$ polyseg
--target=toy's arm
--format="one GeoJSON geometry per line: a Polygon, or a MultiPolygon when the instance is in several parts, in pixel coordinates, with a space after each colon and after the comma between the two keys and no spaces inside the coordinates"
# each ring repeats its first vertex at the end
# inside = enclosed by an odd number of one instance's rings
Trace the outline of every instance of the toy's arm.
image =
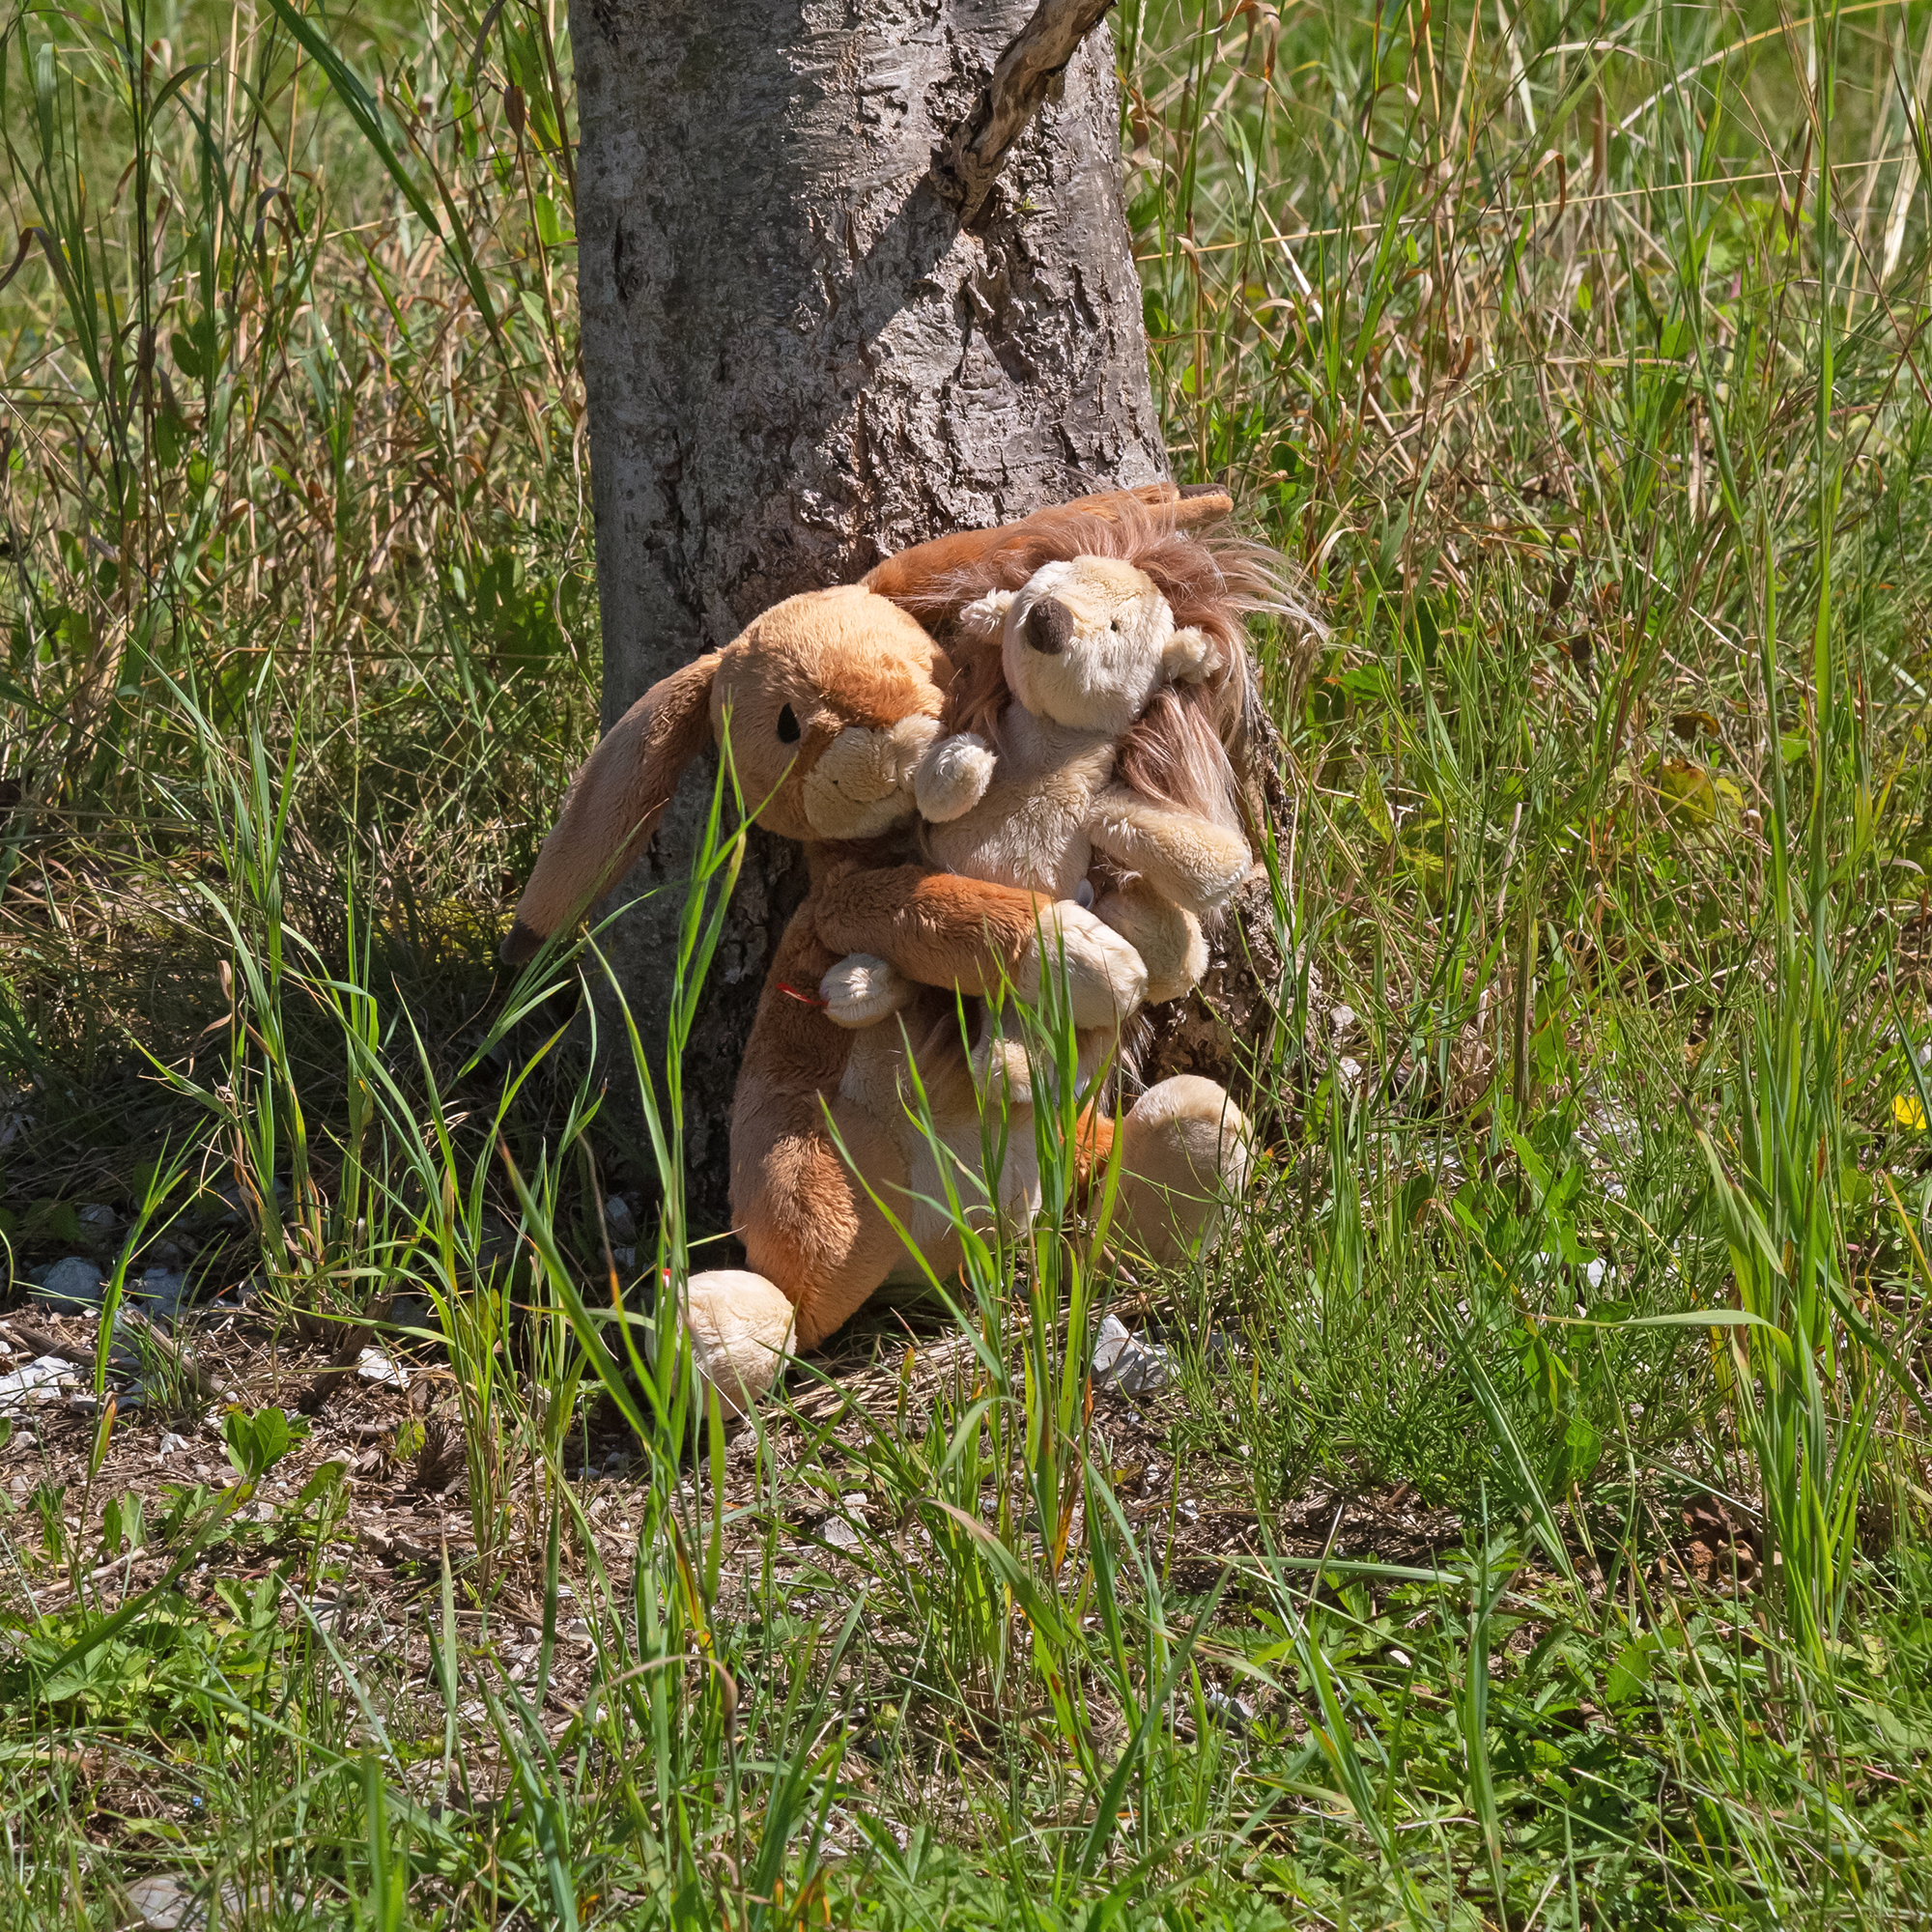
{"type": "MultiPolygon", "coordinates": [[[[875,868],[856,867],[822,883],[816,896],[818,933],[830,952],[867,955],[911,980],[974,996],[989,996],[1006,980],[1027,999],[1039,991],[1043,954],[1051,971],[1065,958],[1075,1025],[1087,1027],[1114,1024],[1138,1009],[1146,990],[1146,969],[1131,947],[1083,907],[1039,895],[908,866],[875,868]]],[[[867,983],[868,998],[878,998],[878,987],[867,983]]]]}
{"type": "Polygon", "coordinates": [[[1197,916],[1214,911],[1230,897],[1251,867],[1252,856],[1241,835],[1194,812],[1152,802],[1122,786],[1111,786],[1095,798],[1089,829],[1094,844],[1122,867],[1140,874],[1157,895],[1197,916]]]}
{"type": "Polygon", "coordinates": [[[938,737],[923,754],[914,771],[914,795],[919,815],[929,823],[944,823],[956,819],[981,802],[990,783],[996,764],[995,754],[982,737],[969,731],[938,737]]]}

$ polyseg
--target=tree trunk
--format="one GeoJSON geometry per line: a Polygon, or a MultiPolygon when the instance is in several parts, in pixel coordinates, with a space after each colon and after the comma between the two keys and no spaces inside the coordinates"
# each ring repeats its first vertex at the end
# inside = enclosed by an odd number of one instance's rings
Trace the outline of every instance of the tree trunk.
{"type": "MultiPolygon", "coordinates": [[[[1034,0],[839,0],[805,7],[771,0],[572,0],[582,141],[577,215],[608,727],[653,680],[736,634],[756,612],[792,592],[857,579],[882,554],[951,528],[993,525],[1098,485],[1146,483],[1167,473],[1122,206],[1113,50],[1104,28],[1088,38],[967,229],[932,179],[933,154],[971,113],[999,55],[1029,19],[1034,0]]],[[[760,838],[750,853],[686,1067],[688,1164],[695,1227],[726,1225],[726,1126],[739,1056],[775,942],[802,888],[791,847],[760,838]]],[[[646,1042],[663,1040],[677,918],[702,802],[695,778],[618,895],[666,888],[621,920],[610,949],[646,1042]]]]}

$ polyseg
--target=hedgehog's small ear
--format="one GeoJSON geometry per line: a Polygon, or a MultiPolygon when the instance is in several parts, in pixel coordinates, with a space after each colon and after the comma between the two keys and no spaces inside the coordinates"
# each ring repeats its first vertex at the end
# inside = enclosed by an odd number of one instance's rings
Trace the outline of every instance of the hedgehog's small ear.
{"type": "Polygon", "coordinates": [[[1002,635],[1007,615],[1017,594],[1009,590],[993,590],[965,605],[958,613],[957,622],[960,629],[967,636],[988,642],[997,641],[1002,635]]]}
{"type": "Polygon", "coordinates": [[[1162,671],[1169,682],[1197,684],[1204,682],[1219,666],[1220,654],[1213,640],[1203,631],[1191,626],[1177,628],[1162,648],[1162,671]]]}

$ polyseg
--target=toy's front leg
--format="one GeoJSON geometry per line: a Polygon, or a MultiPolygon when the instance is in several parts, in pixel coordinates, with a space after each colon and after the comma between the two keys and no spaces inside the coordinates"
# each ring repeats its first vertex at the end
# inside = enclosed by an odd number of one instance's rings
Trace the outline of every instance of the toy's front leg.
{"type": "Polygon", "coordinates": [[[752,1266],[778,1288],[795,1309],[796,1346],[811,1349],[841,1327],[878,1288],[903,1251],[897,1236],[870,1197],[867,1187],[889,1199],[903,1192],[908,1178],[904,1156],[872,1114],[839,1095],[814,1094],[787,1096],[777,1107],[746,1107],[742,1086],[732,1133],[734,1222],[752,1266]]]}
{"type": "Polygon", "coordinates": [[[837,1328],[881,1282],[899,1252],[896,1239],[839,1151],[839,1140],[875,1187],[903,1181],[903,1162],[871,1117],[840,1096],[853,1042],[818,1007],[813,991],[837,959],[818,936],[811,899],[795,914],[780,942],[747,1045],[732,1112],[730,1190],[735,1230],[745,1243],[749,1267],[696,1273],[689,1283],[687,1326],[699,1369],[734,1413],[772,1386],[791,1347],[811,1347],[837,1328]],[[826,1121],[829,1100],[838,1136],[826,1121]]]}
{"type": "Polygon", "coordinates": [[[900,1252],[899,1240],[854,1174],[855,1164],[874,1188],[904,1186],[904,1159],[870,1116],[838,1096],[828,1095],[836,1133],[828,1127],[817,1092],[780,1094],[754,1079],[749,1095],[742,1085],[732,1126],[734,1220],[751,1266],[693,1274],[687,1290],[687,1327],[698,1371],[718,1391],[728,1413],[742,1414],[773,1386],[792,1348],[813,1348],[841,1326],[881,1283],[900,1252]]]}

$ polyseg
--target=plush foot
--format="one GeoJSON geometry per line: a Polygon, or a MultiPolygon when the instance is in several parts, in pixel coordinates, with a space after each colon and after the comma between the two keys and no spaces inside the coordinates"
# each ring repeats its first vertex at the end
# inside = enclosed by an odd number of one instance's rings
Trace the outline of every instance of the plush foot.
{"type": "Polygon", "coordinates": [[[1032,1071],[1024,1042],[992,1030],[992,1014],[987,1015],[987,1031],[970,1055],[975,1086],[988,1102],[995,1102],[1003,1093],[1009,1106],[1029,1106],[1033,1101],[1032,1071]]]}
{"type": "Polygon", "coordinates": [[[1161,1082],[1144,1094],[1125,1117],[1114,1228],[1124,1245],[1161,1264],[1181,1261],[1214,1239],[1223,1209],[1237,1205],[1245,1191],[1252,1159],[1252,1130],[1241,1112],[1217,1083],[1189,1074],[1161,1082]]]}
{"type": "Polygon", "coordinates": [[[1139,952],[1147,972],[1147,1003],[1155,1005],[1185,997],[1208,970],[1208,950],[1200,923],[1192,914],[1160,899],[1137,883],[1104,895],[1094,907],[1094,914],[1139,952]]]}
{"type": "Polygon", "coordinates": [[[820,996],[825,1000],[827,1016],[842,1028],[856,1030],[869,1027],[908,1005],[917,989],[887,961],[866,953],[850,953],[827,970],[820,980],[820,996]]]}
{"type": "Polygon", "coordinates": [[[744,1270],[713,1270],[691,1276],[687,1288],[688,1329],[698,1373],[717,1390],[726,1414],[746,1414],[754,1399],[768,1393],[782,1367],[794,1325],[794,1310],[790,1301],[765,1277],[744,1270]]]}

